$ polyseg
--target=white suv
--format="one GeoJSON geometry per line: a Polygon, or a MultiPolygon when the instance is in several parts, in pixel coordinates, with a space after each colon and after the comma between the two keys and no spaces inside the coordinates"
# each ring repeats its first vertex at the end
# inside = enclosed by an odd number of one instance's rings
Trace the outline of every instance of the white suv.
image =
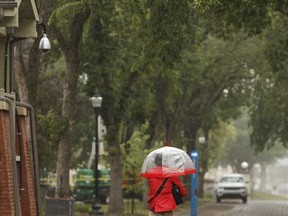
{"type": "Polygon", "coordinates": [[[215,190],[216,196],[216,200],[218,203],[222,201],[220,200],[225,198],[230,199],[242,199],[242,203],[247,203],[247,190],[246,183],[244,179],[243,175],[234,173],[232,174],[226,174],[221,176],[219,181],[217,183],[215,190]]]}

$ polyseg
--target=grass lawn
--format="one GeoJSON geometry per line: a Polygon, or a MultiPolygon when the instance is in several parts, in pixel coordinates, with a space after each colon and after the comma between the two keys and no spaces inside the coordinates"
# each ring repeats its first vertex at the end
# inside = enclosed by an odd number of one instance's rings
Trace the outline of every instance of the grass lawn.
{"type": "Polygon", "coordinates": [[[255,191],[254,190],[252,199],[255,200],[288,200],[288,197],[285,197],[283,196],[270,194],[257,191],[255,191]]]}
{"type": "MultiPolygon", "coordinates": [[[[134,206],[132,206],[132,204],[131,200],[124,200],[124,211],[127,216],[129,215],[138,216],[146,216],[148,211],[148,210],[143,207],[143,203],[136,199],[135,201],[134,199],[134,206]],[[133,211],[133,215],[132,213],[133,211]]],[[[87,204],[79,202],[77,202],[76,205],[76,209],[75,216],[87,216],[90,214],[88,214],[91,210],[91,204],[87,204]]],[[[108,212],[108,205],[103,205],[105,204],[101,205],[104,215],[108,212]]]]}

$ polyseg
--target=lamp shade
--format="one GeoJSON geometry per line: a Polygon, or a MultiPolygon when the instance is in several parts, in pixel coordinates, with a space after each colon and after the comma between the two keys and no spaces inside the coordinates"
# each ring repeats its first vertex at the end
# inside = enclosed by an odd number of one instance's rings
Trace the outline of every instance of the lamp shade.
{"type": "Polygon", "coordinates": [[[39,49],[40,49],[45,52],[46,50],[46,52],[51,49],[51,45],[49,39],[47,38],[47,34],[44,33],[42,39],[40,41],[39,45],[39,49]]]}
{"type": "Polygon", "coordinates": [[[101,107],[102,101],[102,97],[100,96],[93,96],[92,98],[91,96],[92,106],[92,107],[97,108],[101,107]]]}

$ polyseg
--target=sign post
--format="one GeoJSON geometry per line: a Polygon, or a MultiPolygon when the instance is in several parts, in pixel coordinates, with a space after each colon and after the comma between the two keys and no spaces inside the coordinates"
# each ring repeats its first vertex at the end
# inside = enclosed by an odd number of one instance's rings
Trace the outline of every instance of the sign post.
{"type": "Polygon", "coordinates": [[[198,214],[198,203],[197,196],[198,178],[198,152],[196,151],[192,151],[191,153],[191,157],[194,164],[195,165],[196,173],[191,175],[191,188],[190,186],[191,192],[190,190],[191,198],[190,208],[191,210],[191,216],[197,216],[198,214]]]}

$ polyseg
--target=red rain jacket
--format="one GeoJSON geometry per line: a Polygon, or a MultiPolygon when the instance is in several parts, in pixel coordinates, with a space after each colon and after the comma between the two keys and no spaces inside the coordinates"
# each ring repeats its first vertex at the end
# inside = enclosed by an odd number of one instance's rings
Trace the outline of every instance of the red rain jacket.
{"type": "MultiPolygon", "coordinates": [[[[154,212],[160,212],[171,211],[176,209],[176,204],[172,194],[172,183],[174,183],[179,186],[182,196],[186,196],[187,193],[185,188],[181,182],[178,178],[179,177],[169,177],[164,186],[162,190],[149,204],[149,208],[152,212],[153,206],[154,208],[154,212]]],[[[148,181],[150,189],[148,200],[155,196],[156,193],[159,187],[160,187],[164,180],[164,178],[148,178],[148,181]]]]}

